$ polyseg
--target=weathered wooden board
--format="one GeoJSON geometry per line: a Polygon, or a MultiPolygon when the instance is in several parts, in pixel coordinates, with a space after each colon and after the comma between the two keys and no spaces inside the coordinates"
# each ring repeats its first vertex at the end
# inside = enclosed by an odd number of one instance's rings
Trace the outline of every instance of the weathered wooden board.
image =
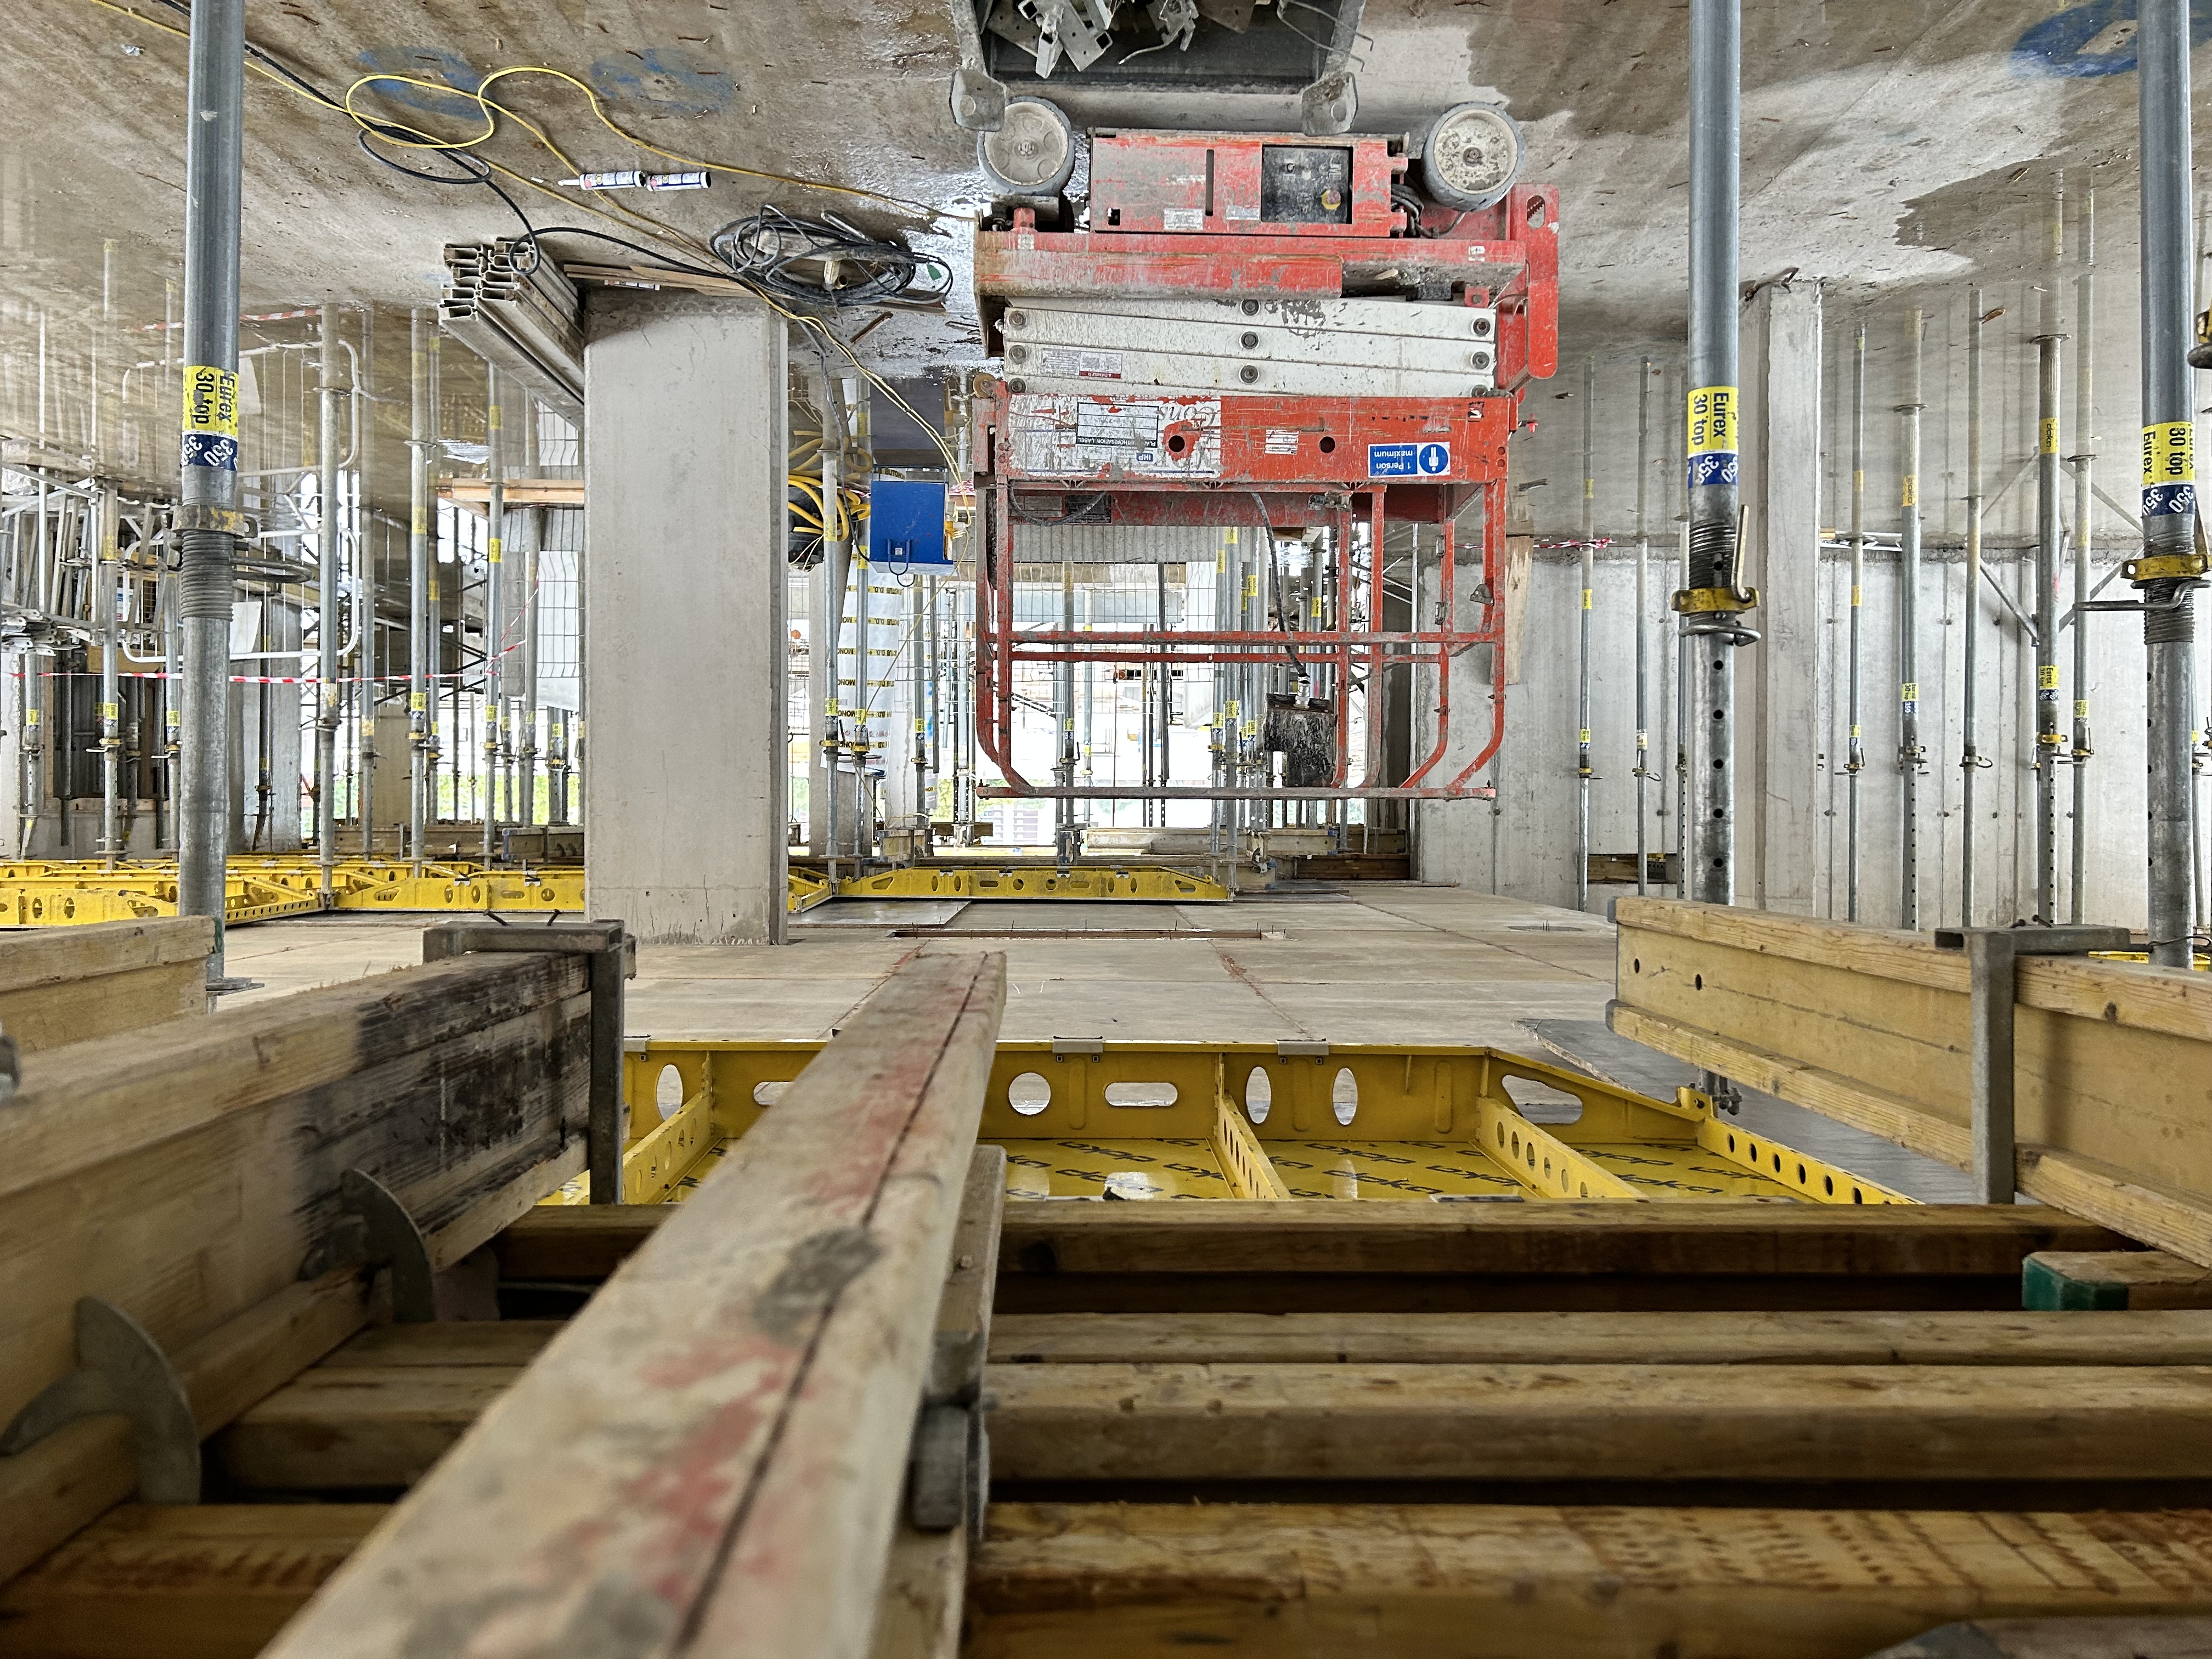
{"type": "Polygon", "coordinates": [[[2023,1268],[2023,1306],[2072,1312],[2098,1310],[2212,1310],[2212,1270],[2160,1250],[2118,1252],[2041,1252],[2029,1257],[2023,1268]]]}
{"type": "MultiPolygon", "coordinates": [[[[82,1296],[104,1297],[138,1321],[185,1373],[203,1431],[211,1431],[358,1328],[363,1316],[357,1286],[314,1300],[296,1280],[311,1249],[338,1222],[341,1176],[356,1166],[384,1182],[418,1220],[441,1267],[475,1249],[583,1164],[588,1073],[586,966],[575,957],[515,956],[461,960],[316,991],[151,1029],[127,1046],[101,1040],[28,1056],[0,1133],[0,1421],[75,1364],[73,1308],[82,1296]]],[[[114,1421],[84,1423],[0,1465],[0,1580],[19,1570],[133,1489],[125,1440],[114,1421]]]]}
{"type": "Polygon", "coordinates": [[[522,1373],[520,1367],[464,1364],[446,1365],[315,1367],[249,1409],[214,1439],[210,1450],[234,1491],[255,1495],[289,1492],[378,1493],[401,1491],[420,1480],[522,1373]]]}
{"type": "Polygon", "coordinates": [[[640,1655],[663,1652],[680,1635],[697,1650],[866,1659],[921,1385],[1004,999],[1002,957],[928,957],[892,977],[708,1180],[675,1212],[270,1648],[270,1659],[351,1659],[427,1653],[640,1655]]]}
{"type": "Polygon", "coordinates": [[[971,1565],[968,1650],[973,1659],[1182,1659],[1194,1651],[1279,1659],[1429,1659],[1435,1655],[1540,1655],[1548,1659],[1856,1659],[1952,1619],[1987,1615],[2198,1613],[2212,1608],[2212,1513],[2178,1510],[2148,1515],[1427,1506],[1006,1504],[994,1507],[991,1534],[971,1565]]]}
{"type": "Polygon", "coordinates": [[[181,917],[0,933],[0,1029],[27,1054],[208,1013],[205,963],[213,945],[214,924],[204,917],[181,917]]]}
{"type": "Polygon", "coordinates": [[[0,1653],[61,1659],[252,1659],[387,1512],[382,1504],[161,1506],[128,1504],[105,1516],[0,1591],[0,1653]]]}
{"type": "MultiPolygon", "coordinates": [[[[1887,1207],[1879,1212],[1812,1206],[1559,1204],[1454,1207],[1293,1200],[1279,1204],[1073,1204],[1008,1200],[998,1304],[1004,1313],[1185,1310],[1405,1311],[1583,1308],[1896,1308],[2017,1309],[2021,1261],[2034,1249],[2113,1249],[2125,1242],[2107,1230],[2034,1205],[2001,1212],[1969,1206],[1887,1207]]],[[[544,1207],[521,1218],[496,1241],[504,1276],[511,1279],[588,1283],[605,1277],[659,1227],[668,1206],[544,1207]]]]}
{"type": "Polygon", "coordinates": [[[2104,1313],[1891,1312],[1539,1312],[1418,1314],[1001,1315],[994,1322],[991,1355],[994,1365],[1109,1364],[1262,1364],[2006,1365],[2212,1365],[2212,1311],[2104,1313]]]}
{"type": "MultiPolygon", "coordinates": [[[[1970,973],[1963,953],[1937,949],[1933,937],[1676,901],[1623,898],[1620,902],[1615,1031],[1963,1168],[1970,1162],[1970,973]]],[[[2212,1262],[2212,975],[2089,958],[2022,957],[2017,969],[2014,1066],[2021,1191],[2209,1266],[2212,1262]]]]}
{"type": "Polygon", "coordinates": [[[1004,1365],[992,1371],[994,1476],[1013,1482],[1249,1480],[1755,1481],[2202,1480],[2212,1477],[2212,1368],[1850,1365],[1092,1364],[1004,1365]]]}
{"type": "Polygon", "coordinates": [[[1009,1201],[1002,1249],[1003,1270],[1014,1274],[1161,1273],[1449,1273],[1585,1275],[2017,1275],[2024,1255],[2038,1249],[2116,1249],[2121,1241],[2102,1228],[2044,1207],[1905,1206],[1873,1210],[1828,1206],[1671,1203],[1663,1206],[1590,1202],[1454,1206],[1292,1201],[1282,1203],[1092,1204],[1009,1201]],[[2045,1241],[2099,1239],[2082,1245],[2045,1241]]]}

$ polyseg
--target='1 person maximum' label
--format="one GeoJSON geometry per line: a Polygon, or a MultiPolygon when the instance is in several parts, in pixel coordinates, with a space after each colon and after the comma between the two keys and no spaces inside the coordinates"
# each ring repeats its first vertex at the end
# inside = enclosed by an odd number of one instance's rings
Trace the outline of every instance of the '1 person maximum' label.
{"type": "Polygon", "coordinates": [[[1441,441],[1373,444],[1368,445],[1368,477],[1376,478],[1437,477],[1449,473],[1451,468],[1450,445],[1441,441]]]}

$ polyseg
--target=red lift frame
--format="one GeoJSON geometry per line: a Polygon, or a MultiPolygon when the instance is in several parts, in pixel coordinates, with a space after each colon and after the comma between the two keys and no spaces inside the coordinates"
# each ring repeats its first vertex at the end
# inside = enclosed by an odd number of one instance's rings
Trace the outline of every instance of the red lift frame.
{"type": "Polygon", "coordinates": [[[1450,660],[1474,647],[1502,642],[1505,437],[1513,427],[1518,398],[1119,398],[1109,393],[1079,400],[1119,410],[1142,404],[1200,416],[1200,422],[1162,421],[1161,465],[1183,425],[1197,432],[1218,407],[1219,477],[1164,477],[1116,471],[1041,473],[1018,465],[1014,423],[1049,419],[1073,398],[1024,398],[1000,381],[977,399],[974,453],[983,461],[976,497],[984,519],[976,568],[977,741],[1008,781],[985,795],[1049,798],[1257,799],[1441,799],[1486,798],[1490,792],[1468,781],[1495,754],[1504,731],[1503,690],[1493,690],[1491,736],[1480,754],[1444,784],[1421,783],[1443,762],[1450,731],[1450,660]],[[1279,663],[1289,650],[1302,662],[1334,668],[1336,731],[1345,732],[1351,677],[1401,664],[1437,668],[1438,732],[1434,747],[1399,786],[1349,785],[1350,752],[1340,746],[1335,779],[1325,787],[1230,788],[1212,786],[1075,787],[1030,784],[1012,763],[1014,664],[1075,661],[1193,665],[1279,663]],[[1014,618],[1017,501],[1034,502],[1031,519],[1060,518],[1067,497],[1106,498],[1114,523],[1259,528],[1261,513],[1277,531],[1325,524],[1334,526],[1338,594],[1351,592],[1352,526],[1365,517],[1377,558],[1386,520],[1441,526],[1439,592],[1459,593],[1453,518],[1480,493],[1483,499],[1481,622],[1474,629],[1267,630],[1146,630],[1109,635],[1053,629],[1017,630],[1014,618]],[[1421,445],[1444,450],[1448,469],[1425,481],[1388,483],[1367,477],[1369,444],[1421,445]]]}
{"type": "MultiPolygon", "coordinates": [[[[1024,394],[1019,380],[978,385],[971,434],[980,530],[976,565],[976,733],[1007,781],[985,796],[1084,799],[1402,799],[1487,798],[1492,792],[1469,781],[1496,755],[1504,731],[1503,684],[1493,683],[1490,738],[1475,758],[1444,783],[1423,783],[1443,763],[1450,734],[1450,662],[1471,647],[1502,644],[1507,438],[1517,422],[1522,387],[1557,370],[1558,193],[1552,186],[1518,185],[1493,208],[1459,215],[1440,235],[1403,236],[1364,221],[1333,234],[1316,227],[1258,234],[1216,214],[1210,185],[1197,231],[1164,232],[1139,213],[1124,230],[1040,231],[1034,211],[1017,210],[1010,230],[978,233],[975,268],[988,338],[1010,301],[1073,293],[1116,298],[1261,297],[1291,293],[1335,295],[1441,287],[1468,305],[1495,305],[1498,313],[1498,392],[1458,398],[1214,397],[1024,394]],[[1068,496],[1106,497],[1112,523],[1258,528],[1261,508],[1276,530],[1328,523],[1336,529],[1337,592],[1350,592],[1352,525],[1365,516],[1379,564],[1385,520],[1441,526],[1441,592],[1458,595],[1453,518],[1479,493],[1483,499],[1481,621],[1474,629],[1353,630],[1340,626],[1290,636],[1298,659],[1333,667],[1339,762],[1332,784],[1316,787],[1074,787],[1030,784],[1012,761],[1016,663],[1273,664],[1285,652],[1279,630],[1148,630],[1111,635],[1014,627],[1014,532],[1018,501],[1060,507],[1023,515],[1050,521],[1068,496]],[[1350,786],[1345,720],[1351,677],[1396,664],[1437,669],[1438,726],[1436,744],[1399,787],[1350,786]],[[1107,415],[1150,404],[1158,445],[1133,466],[1039,456],[1038,422],[1073,419],[1076,404],[1104,405],[1107,415]],[[1370,446],[1440,446],[1444,464],[1410,477],[1376,476],[1370,446]]],[[[1285,140],[1116,134],[1120,167],[1151,194],[1194,142],[1224,151],[1285,140]]],[[[1406,167],[1402,155],[1355,149],[1358,204],[1406,167]]]]}

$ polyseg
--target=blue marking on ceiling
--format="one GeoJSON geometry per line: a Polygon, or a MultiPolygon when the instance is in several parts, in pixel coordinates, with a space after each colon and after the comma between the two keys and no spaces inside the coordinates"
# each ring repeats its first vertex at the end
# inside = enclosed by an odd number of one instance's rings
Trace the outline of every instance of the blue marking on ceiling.
{"type": "MultiPolygon", "coordinates": [[[[2087,0],[2032,26],[2021,34],[2012,51],[2012,72],[2022,77],[2089,77],[2135,73],[2138,66],[2136,45],[2137,0],[2087,0]]],[[[2191,45],[2198,47],[2212,42],[2212,0],[2191,0],[2191,45]]]]}
{"type": "Polygon", "coordinates": [[[684,47],[671,47],[611,53],[593,62],[587,75],[591,84],[602,98],[659,114],[695,117],[720,113],[731,106],[738,91],[734,76],[713,66],[684,47]]]}
{"type": "MultiPolygon", "coordinates": [[[[357,61],[366,73],[380,76],[403,76],[422,81],[441,81],[461,93],[473,92],[484,78],[465,58],[452,52],[425,46],[389,46],[369,49],[359,54],[357,61]]],[[[447,94],[391,81],[377,81],[362,88],[355,100],[356,108],[374,119],[377,100],[432,115],[482,122],[482,107],[469,97],[447,94]]]]}

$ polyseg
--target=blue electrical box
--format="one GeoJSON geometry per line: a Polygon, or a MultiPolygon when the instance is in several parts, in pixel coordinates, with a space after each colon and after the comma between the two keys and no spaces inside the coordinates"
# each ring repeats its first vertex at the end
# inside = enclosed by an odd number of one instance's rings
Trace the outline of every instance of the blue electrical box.
{"type": "Polygon", "coordinates": [[[878,479],[870,487],[868,518],[868,558],[871,564],[896,570],[904,568],[951,569],[945,532],[946,487],[939,483],[878,479]]]}

